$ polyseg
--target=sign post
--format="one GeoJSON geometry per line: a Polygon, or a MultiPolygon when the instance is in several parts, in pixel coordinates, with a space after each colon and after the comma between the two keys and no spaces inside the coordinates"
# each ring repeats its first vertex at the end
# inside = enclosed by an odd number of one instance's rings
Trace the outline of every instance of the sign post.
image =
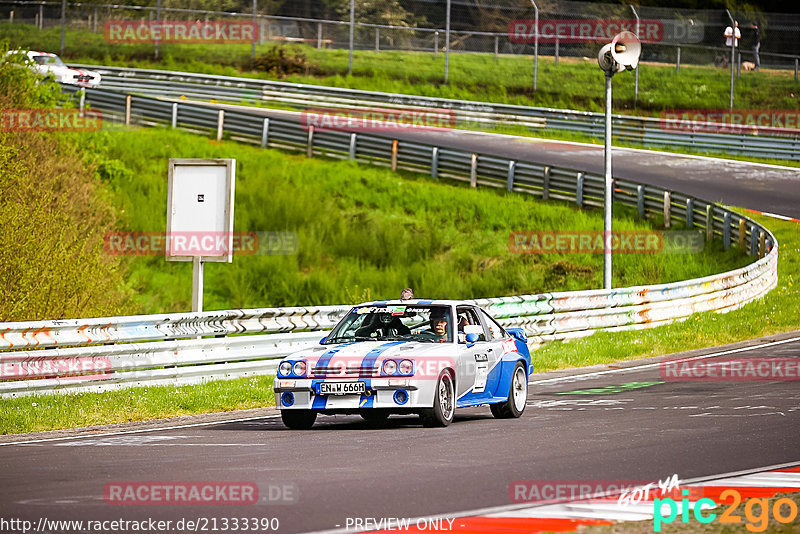
{"type": "Polygon", "coordinates": [[[166,253],[166,261],[193,261],[193,273],[192,312],[202,312],[203,290],[203,262],[211,261],[232,263],[233,249],[233,228],[235,177],[235,159],[169,159],[166,253]]]}

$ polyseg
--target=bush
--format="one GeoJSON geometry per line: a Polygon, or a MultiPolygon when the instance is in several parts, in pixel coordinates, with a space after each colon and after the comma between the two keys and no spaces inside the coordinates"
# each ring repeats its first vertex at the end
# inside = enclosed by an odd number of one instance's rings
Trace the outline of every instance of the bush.
{"type": "MultiPolygon", "coordinates": [[[[68,134],[8,131],[0,133],[0,229],[0,321],[9,321],[109,315],[127,311],[122,269],[119,260],[103,252],[103,235],[114,227],[115,214],[104,188],[94,177],[93,166],[88,164],[68,134]]],[[[59,85],[39,78],[21,63],[0,60],[0,114],[12,109],[53,107],[61,97],[59,85]]]]}
{"type": "Polygon", "coordinates": [[[284,45],[271,47],[266,53],[261,54],[250,60],[246,66],[249,70],[262,71],[279,78],[295,74],[302,74],[307,75],[311,73],[311,66],[304,52],[298,48],[285,46],[284,45]]]}

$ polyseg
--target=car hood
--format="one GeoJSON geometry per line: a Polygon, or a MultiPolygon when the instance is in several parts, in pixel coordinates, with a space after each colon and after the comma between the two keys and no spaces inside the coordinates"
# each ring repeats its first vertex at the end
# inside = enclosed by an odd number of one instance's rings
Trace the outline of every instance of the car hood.
{"type": "Polygon", "coordinates": [[[411,359],[416,361],[425,360],[444,362],[452,361],[455,350],[454,344],[448,343],[428,343],[416,341],[360,341],[335,345],[325,345],[297,352],[285,358],[289,360],[305,360],[311,370],[318,365],[332,368],[344,366],[346,368],[353,366],[372,365],[376,362],[388,359],[400,360],[405,359],[411,359]]]}
{"type": "Polygon", "coordinates": [[[68,75],[73,77],[81,75],[89,75],[93,77],[98,77],[99,75],[97,72],[88,70],[79,69],[75,69],[67,66],[53,65],[48,65],[43,67],[45,67],[47,71],[60,76],[68,75]]]}

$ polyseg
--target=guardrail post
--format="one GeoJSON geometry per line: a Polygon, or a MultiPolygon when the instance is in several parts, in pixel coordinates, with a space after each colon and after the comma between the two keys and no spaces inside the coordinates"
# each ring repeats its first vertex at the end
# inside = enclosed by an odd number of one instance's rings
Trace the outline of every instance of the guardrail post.
{"type": "Polygon", "coordinates": [[[746,233],[746,220],[743,218],[739,218],[739,226],[738,245],[743,251],[745,247],[746,233]]]}
{"type": "Polygon", "coordinates": [[[723,218],[723,247],[725,251],[729,250],[731,243],[731,213],[726,211],[723,218]]]}
{"type": "Polygon", "coordinates": [[[638,219],[644,219],[646,214],[645,213],[645,189],[643,185],[637,185],[637,203],[638,219]]]}
{"type": "Polygon", "coordinates": [[[178,108],[178,104],[176,101],[172,106],[171,126],[174,130],[177,126],[178,108]]]}
{"type": "Polygon", "coordinates": [[[676,73],[680,72],[681,52],[681,47],[677,45],[676,67],[676,73]]]}
{"type": "Polygon", "coordinates": [[[266,29],[266,18],[264,17],[260,17],[260,25],[259,40],[259,44],[264,44],[266,37],[267,34],[266,29]]]}
{"type": "Polygon", "coordinates": [[[439,151],[439,147],[433,147],[432,151],[431,166],[431,177],[438,180],[438,169],[439,151]]]}
{"type": "Polygon", "coordinates": [[[558,66],[559,62],[559,43],[558,32],[556,35],[555,45],[554,56],[554,63],[556,67],[558,66]]]}
{"type": "Polygon", "coordinates": [[[313,143],[314,127],[315,126],[311,125],[309,127],[307,139],[307,157],[310,157],[309,158],[313,156],[313,143]]]}
{"type": "Polygon", "coordinates": [[[218,114],[217,133],[216,139],[219,141],[222,139],[224,128],[224,110],[219,110],[218,114]]]}
{"type": "Polygon", "coordinates": [[[759,231],[758,254],[759,258],[763,258],[765,256],[766,244],[766,236],[764,231],[759,231]]]}
{"type": "Polygon", "coordinates": [[[268,146],[269,134],[269,118],[264,118],[263,120],[262,131],[261,146],[266,148],[268,146]]]}
{"type": "Polygon", "coordinates": [[[694,225],[694,198],[688,198],[686,205],[686,225],[687,229],[691,229],[694,225]]]}
{"type": "Polygon", "coordinates": [[[758,251],[758,238],[755,225],[750,225],[750,247],[749,256],[755,256],[758,251]]]}
{"type": "Polygon", "coordinates": [[[706,207],[706,219],[705,223],[706,229],[706,242],[709,243],[713,240],[713,207],[710,203],[706,207]]]}
{"type": "Polygon", "coordinates": [[[471,157],[470,183],[473,188],[477,187],[477,164],[478,158],[477,154],[473,153],[471,157]]]}
{"type": "Polygon", "coordinates": [[[438,44],[439,32],[435,30],[434,35],[434,57],[436,58],[438,55],[438,44]]]}
{"type": "Polygon", "coordinates": [[[79,91],[80,96],[79,103],[79,116],[82,117],[84,116],[85,108],[85,102],[86,92],[85,88],[81,88],[79,91]]]}
{"type": "Polygon", "coordinates": [[[317,26],[317,49],[321,49],[322,41],[322,23],[318,23],[317,26]]]}
{"type": "Polygon", "coordinates": [[[499,50],[499,37],[495,35],[494,42],[494,58],[496,62],[498,60],[499,50]]]}
{"type": "Polygon", "coordinates": [[[391,167],[392,171],[396,171],[397,167],[398,147],[398,140],[393,140],[392,142],[391,163],[391,167]]]}
{"type": "Polygon", "coordinates": [[[576,194],[576,203],[578,207],[583,207],[584,180],[584,173],[580,171],[577,175],[576,194]]]}
{"type": "Polygon", "coordinates": [[[664,193],[663,216],[664,214],[664,228],[668,230],[671,226],[671,194],[669,191],[665,191],[664,193]]]}
{"type": "Polygon", "coordinates": [[[349,152],[349,159],[354,160],[356,156],[357,140],[357,134],[355,133],[351,133],[350,137],[349,152]]]}
{"type": "Polygon", "coordinates": [[[796,57],[794,61],[794,81],[797,82],[798,80],[798,67],[800,63],[800,58],[796,57]]]}
{"type": "Polygon", "coordinates": [[[510,160],[508,164],[507,185],[507,190],[512,192],[514,183],[515,175],[515,169],[516,163],[514,160],[510,160]]]}
{"type": "Polygon", "coordinates": [[[125,124],[126,126],[130,125],[131,114],[132,98],[132,97],[129,93],[127,96],[126,94],[125,107],[125,124]]]}
{"type": "Polygon", "coordinates": [[[376,27],[375,30],[375,52],[379,52],[380,50],[379,42],[380,36],[379,32],[380,28],[376,27]]]}
{"type": "Polygon", "coordinates": [[[551,167],[546,165],[543,170],[543,189],[542,200],[548,200],[549,198],[550,181],[551,167]]]}

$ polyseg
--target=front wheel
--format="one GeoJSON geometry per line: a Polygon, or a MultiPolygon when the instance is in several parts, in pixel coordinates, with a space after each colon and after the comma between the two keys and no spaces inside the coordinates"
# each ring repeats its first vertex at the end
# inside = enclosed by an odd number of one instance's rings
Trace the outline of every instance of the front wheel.
{"type": "Polygon", "coordinates": [[[455,406],[455,396],[453,379],[448,371],[443,371],[438,380],[434,397],[434,403],[432,408],[426,409],[421,413],[422,422],[425,427],[446,427],[453,421],[455,406]]]}
{"type": "Polygon", "coordinates": [[[519,418],[525,409],[527,398],[527,379],[523,363],[518,361],[515,365],[509,390],[508,399],[504,402],[490,405],[491,412],[495,418],[519,418]]]}
{"type": "Polygon", "coordinates": [[[295,430],[306,430],[311,428],[316,420],[317,414],[314,410],[295,409],[293,410],[281,410],[281,418],[286,427],[295,430]]]}

